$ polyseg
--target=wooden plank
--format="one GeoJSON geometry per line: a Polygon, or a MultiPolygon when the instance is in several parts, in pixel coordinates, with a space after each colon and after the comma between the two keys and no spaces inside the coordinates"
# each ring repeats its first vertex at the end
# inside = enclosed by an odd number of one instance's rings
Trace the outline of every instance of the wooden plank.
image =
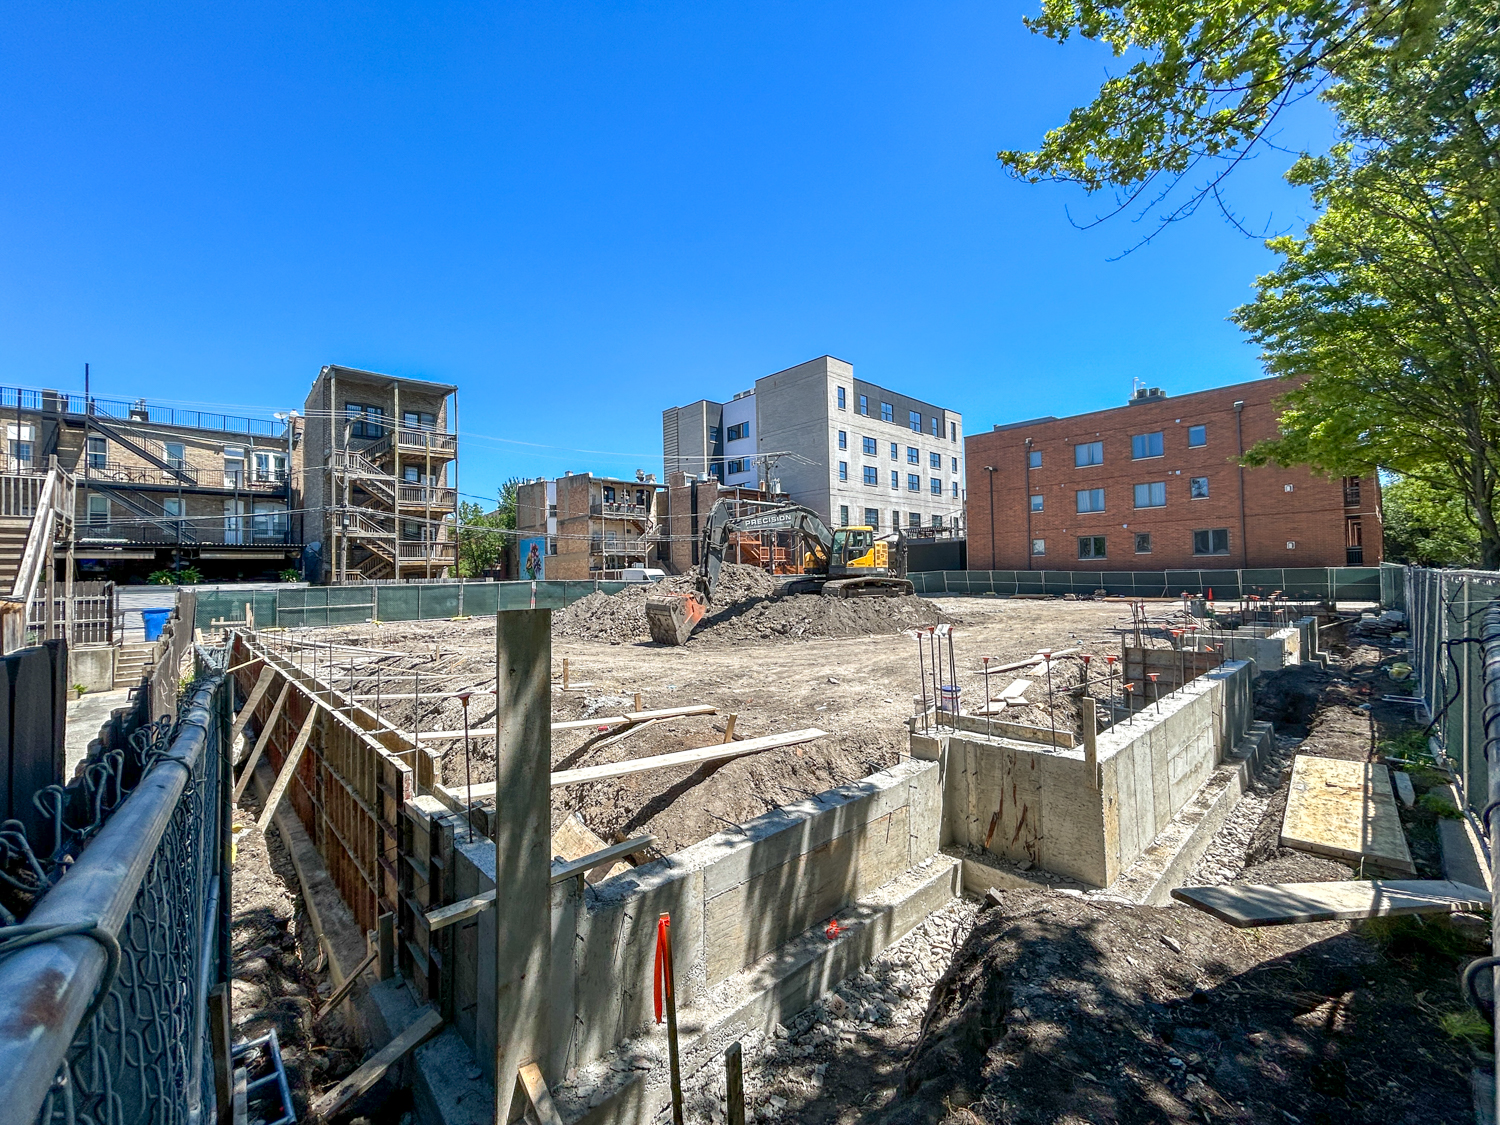
{"type": "Polygon", "coordinates": [[[430,1006],[423,1009],[412,1022],[394,1039],[330,1091],[319,1098],[310,1107],[311,1117],[324,1119],[330,1118],[355,1098],[371,1089],[386,1073],[407,1054],[439,1031],[443,1024],[442,1016],[430,1006]]]}
{"type": "Polygon", "coordinates": [[[563,1125],[563,1121],[553,1103],[548,1089],[537,1064],[532,1062],[524,1064],[519,1068],[518,1077],[540,1125],[563,1125]]]}
{"type": "Polygon", "coordinates": [[[654,835],[648,834],[620,842],[574,860],[558,863],[554,862],[551,867],[550,882],[554,884],[590,871],[597,867],[640,851],[655,841],[654,835]]]}
{"type": "Polygon", "coordinates": [[[321,1020],[341,1002],[353,988],[361,974],[374,964],[380,953],[379,948],[372,948],[362,962],[349,974],[341,985],[336,989],[313,1015],[313,1023],[321,1020]]]}
{"type": "Polygon", "coordinates": [[[1384,765],[1299,755],[1295,759],[1279,844],[1394,874],[1416,874],[1394,799],[1388,771],[1384,765]]]}
{"type": "Polygon", "coordinates": [[[436,931],[478,915],[490,906],[496,897],[493,889],[427,913],[425,917],[429,930],[436,931]]]}
{"type": "Polygon", "coordinates": [[[1489,907],[1490,893],[1480,888],[1444,880],[1373,880],[1175,888],[1171,896],[1238,928],[1369,918],[1382,916],[1480,911],[1489,907]]]}
{"type": "Polygon", "coordinates": [[[1017,679],[1001,691],[996,698],[1003,701],[1009,702],[1020,701],[1026,692],[1032,685],[1032,681],[1023,679],[1017,679]]]}
{"type": "MultiPolygon", "coordinates": [[[[580,815],[574,811],[552,832],[551,843],[552,858],[571,862],[609,847],[607,843],[584,824],[580,815]]],[[[614,861],[591,870],[585,876],[587,881],[592,883],[629,870],[630,865],[621,861],[614,861]]]]}
{"type": "Polygon", "coordinates": [[[272,732],[279,718],[291,688],[291,680],[286,680],[274,704],[268,720],[264,725],[235,785],[232,796],[233,802],[237,804],[256,768],[263,752],[272,737],[272,732]]]}
{"type": "Polygon", "coordinates": [[[276,671],[268,664],[262,670],[248,698],[235,719],[231,730],[230,745],[233,747],[264,696],[276,671]]]}
{"type": "Polygon", "coordinates": [[[781,734],[638,759],[558,772],[551,774],[551,786],[556,786],[602,780],[656,769],[699,765],[722,760],[727,760],[755,753],[806,743],[826,736],[826,732],[817,728],[805,728],[781,734]]]}
{"type": "Polygon", "coordinates": [[[311,734],[318,711],[314,707],[309,712],[267,798],[257,823],[258,830],[264,833],[272,818],[296,770],[311,734]]]}
{"type": "MultiPolygon", "coordinates": [[[[640,724],[656,720],[692,716],[717,714],[717,708],[711,705],[693,705],[685,707],[627,713],[622,715],[602,716],[590,719],[561,721],[550,724],[552,732],[589,729],[630,724],[640,724]]],[[[420,732],[417,737],[421,741],[461,738],[465,735],[463,729],[420,732]]],[[[481,728],[476,726],[471,728],[470,735],[475,738],[494,738],[493,727],[481,728]]]]}

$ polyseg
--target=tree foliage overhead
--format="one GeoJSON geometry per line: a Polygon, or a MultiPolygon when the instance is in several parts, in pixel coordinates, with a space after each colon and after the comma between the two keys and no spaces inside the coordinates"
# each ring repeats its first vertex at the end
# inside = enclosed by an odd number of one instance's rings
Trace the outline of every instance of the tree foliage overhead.
{"type": "Polygon", "coordinates": [[[1300,380],[1284,400],[1280,439],[1252,448],[1250,463],[1306,464],[1335,474],[1389,468],[1461,499],[1476,521],[1484,566],[1500,565],[1500,343],[1500,22],[1493,3],[1484,17],[1445,21],[1425,58],[1397,63],[1385,58],[1355,69],[1328,94],[1340,117],[1343,139],[1328,155],[1300,158],[1288,178],[1309,188],[1322,213],[1302,238],[1277,238],[1268,244],[1284,258],[1281,267],[1258,280],[1256,301],[1238,310],[1234,318],[1261,347],[1270,371],[1300,380]]]}
{"type": "Polygon", "coordinates": [[[458,568],[460,577],[480,577],[487,571],[500,567],[502,560],[514,554],[518,511],[518,490],[523,481],[519,478],[511,478],[502,483],[496,508],[488,512],[479,504],[467,501],[460,503],[457,513],[458,568]]]}
{"type": "Polygon", "coordinates": [[[1112,187],[1118,194],[1117,211],[1156,203],[1186,180],[1190,191],[1164,218],[1169,221],[1190,213],[1207,198],[1217,199],[1221,182],[1262,142],[1282,109],[1327,82],[1373,60],[1408,60],[1425,52],[1444,3],[1440,0],[1361,2],[1357,0],[1043,0],[1042,13],[1025,21],[1030,30],[1060,42],[1078,36],[1105,44],[1115,55],[1135,58],[1123,73],[1106,79],[1094,101],[1073,111],[1065,123],[1048,132],[1037,150],[1003,150],[996,156],[1013,175],[1030,182],[1053,181],[1077,184],[1090,193],[1112,187]]]}
{"type": "Polygon", "coordinates": [[[1438,489],[1424,479],[1408,476],[1395,479],[1383,488],[1383,512],[1385,557],[1388,561],[1443,567],[1476,565],[1479,561],[1479,536],[1473,514],[1455,488],[1438,489]]]}

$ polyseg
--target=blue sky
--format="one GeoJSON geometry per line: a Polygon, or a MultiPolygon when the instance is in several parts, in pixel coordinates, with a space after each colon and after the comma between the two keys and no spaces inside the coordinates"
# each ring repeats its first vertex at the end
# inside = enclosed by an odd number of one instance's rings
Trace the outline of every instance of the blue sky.
{"type": "MultiPolygon", "coordinates": [[[[459,384],[464,492],[491,494],[504,476],[661,469],[660,409],[702,397],[728,397],[762,375],[828,352],[852,362],[858,375],[962,411],[970,432],[1038,414],[1079,412],[1124,401],[1136,376],[1176,393],[1260,376],[1256,355],[1224,318],[1271,263],[1270,254],[1207,211],[1119,261],[1143,230],[1126,219],[1083,231],[1071,223],[1108,205],[1062,188],[1013,183],[998,168],[995,150],[1029,145],[1091,94],[1114,61],[1090,43],[1057,45],[1025,32],[1020,6],[986,4],[317,4],[250,5],[54,4],[7,7],[0,35],[0,382],[77,389],[90,361],[96,393],[273,410],[299,406],[320,365],[332,362],[459,384]]],[[[1237,176],[1231,199],[1252,221],[1295,230],[1310,216],[1305,200],[1278,180],[1288,159],[1272,154],[1237,176]]],[[[1280,137],[1289,146],[1320,143],[1321,115],[1310,109],[1280,137]]]]}

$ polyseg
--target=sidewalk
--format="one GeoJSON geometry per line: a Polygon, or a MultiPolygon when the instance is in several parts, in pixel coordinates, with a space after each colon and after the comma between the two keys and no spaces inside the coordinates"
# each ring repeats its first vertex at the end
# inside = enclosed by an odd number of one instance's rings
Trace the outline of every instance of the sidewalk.
{"type": "Polygon", "coordinates": [[[100,729],[108,720],[113,711],[127,707],[130,688],[98,692],[89,692],[80,698],[67,703],[65,739],[65,766],[64,781],[71,780],[78,765],[86,756],[89,744],[98,736],[100,729]]]}

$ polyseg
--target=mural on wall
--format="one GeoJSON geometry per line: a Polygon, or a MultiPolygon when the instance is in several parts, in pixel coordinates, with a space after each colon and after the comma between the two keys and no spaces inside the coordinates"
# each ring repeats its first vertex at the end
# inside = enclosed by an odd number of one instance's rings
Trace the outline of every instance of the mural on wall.
{"type": "Polygon", "coordinates": [[[521,538],[519,545],[522,578],[530,580],[544,580],[546,539],[542,537],[536,538],[521,538]]]}

